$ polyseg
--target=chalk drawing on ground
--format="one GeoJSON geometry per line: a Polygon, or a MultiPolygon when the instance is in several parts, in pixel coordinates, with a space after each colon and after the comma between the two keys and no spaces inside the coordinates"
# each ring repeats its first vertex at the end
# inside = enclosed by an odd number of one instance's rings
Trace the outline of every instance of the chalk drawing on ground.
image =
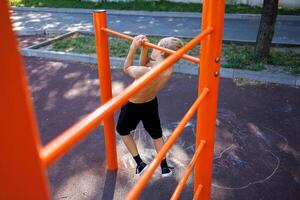
{"type": "MultiPolygon", "coordinates": [[[[260,128],[250,122],[245,122],[237,118],[235,114],[228,110],[219,110],[218,115],[215,142],[213,176],[212,186],[219,189],[230,190],[234,190],[245,189],[253,185],[263,183],[271,179],[276,173],[280,165],[280,159],[277,154],[288,149],[288,140],[282,135],[269,128],[262,127],[260,128]],[[239,177],[238,179],[231,177],[239,177]]],[[[196,132],[195,127],[196,121],[192,120],[186,125],[182,134],[174,146],[169,153],[167,157],[170,163],[183,172],[190,161],[195,150],[194,144],[196,132]]],[[[156,155],[151,139],[144,128],[140,124],[133,134],[139,150],[141,157],[149,163],[156,155]]],[[[135,168],[135,163],[122,142],[119,138],[118,143],[118,155],[120,155],[120,165],[124,168],[131,169],[135,168]]],[[[163,131],[164,139],[168,139],[179,122],[173,122],[163,126],[163,131]]],[[[177,178],[180,179],[180,173],[177,178]]],[[[293,154],[298,154],[298,152],[293,154]]]]}

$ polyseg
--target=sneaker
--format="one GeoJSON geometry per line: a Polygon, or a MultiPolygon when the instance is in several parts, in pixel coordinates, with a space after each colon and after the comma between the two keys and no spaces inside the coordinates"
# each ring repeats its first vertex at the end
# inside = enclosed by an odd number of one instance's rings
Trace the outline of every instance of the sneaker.
{"type": "Polygon", "coordinates": [[[165,177],[163,178],[168,177],[173,175],[173,173],[170,169],[170,167],[166,168],[163,168],[161,169],[162,173],[162,177],[165,177]]]}
{"type": "Polygon", "coordinates": [[[145,170],[147,168],[147,164],[146,164],[143,162],[141,162],[136,168],[136,173],[137,175],[141,175],[145,170]]]}

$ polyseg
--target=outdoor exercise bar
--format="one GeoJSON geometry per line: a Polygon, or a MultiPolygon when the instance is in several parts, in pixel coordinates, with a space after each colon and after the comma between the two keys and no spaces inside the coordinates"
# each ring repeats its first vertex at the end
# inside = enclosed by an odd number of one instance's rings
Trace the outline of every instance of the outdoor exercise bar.
{"type": "Polygon", "coordinates": [[[159,65],[130,85],[120,94],[116,96],[101,106],[77,123],[69,128],[54,139],[41,149],[40,154],[41,159],[44,165],[48,166],[56,159],[60,156],[66,152],[81,139],[87,135],[100,124],[104,117],[112,113],[127,102],[129,98],[139,91],[141,89],[148,83],[169,67],[174,63],[179,60],[184,53],[191,49],[197,44],[206,36],[213,32],[213,27],[208,26],[205,30],[194,38],[181,48],[175,53],[171,55],[162,62],[159,65]]]}
{"type": "MultiPolygon", "coordinates": [[[[154,171],[181,134],[187,123],[197,110],[196,139],[196,152],[186,170],[183,177],[175,191],[175,198],[178,198],[183,186],[194,167],[194,200],[209,200],[211,194],[212,163],[213,163],[218,91],[220,76],[220,68],[222,52],[222,40],[225,4],[224,0],[209,0],[203,1],[202,32],[176,52],[172,52],[170,56],[121,92],[118,96],[112,98],[111,91],[111,80],[108,47],[108,31],[106,31],[106,16],[105,11],[97,11],[93,12],[99,75],[102,106],[98,108],[43,147],[41,145],[37,121],[35,117],[34,110],[22,60],[18,48],[16,37],[13,30],[9,14],[8,2],[4,1],[0,5],[2,31],[0,35],[4,42],[0,49],[2,58],[0,61],[4,67],[4,71],[1,75],[3,98],[0,98],[3,112],[1,120],[1,129],[3,133],[9,133],[2,135],[0,141],[1,157],[7,162],[0,170],[0,184],[1,188],[0,199],[14,199],[51,200],[51,193],[47,176],[46,169],[53,161],[66,152],[82,138],[104,121],[104,128],[107,164],[107,170],[114,170],[118,168],[117,155],[113,153],[116,149],[115,138],[115,129],[113,121],[113,112],[126,103],[130,97],[136,93],[148,83],[181,58],[189,50],[201,42],[199,69],[198,95],[195,101],[173,132],[142,177],[128,194],[127,199],[134,200],[138,197],[150,179],[154,171]],[[14,99],[13,105],[10,99],[14,99]],[[15,148],[12,151],[12,143],[15,148]]],[[[155,45],[151,47],[166,51],[155,45]]]]}
{"type": "MultiPolygon", "coordinates": [[[[143,45],[159,50],[163,51],[169,54],[173,54],[177,51],[175,51],[165,48],[159,46],[151,43],[149,42],[144,42],[143,45]]],[[[112,34],[123,38],[132,41],[133,39],[133,37],[117,32],[107,28],[102,28],[103,31],[107,31],[107,32],[112,34]]],[[[185,54],[181,57],[187,60],[198,64],[200,59],[195,57],[185,54]]]]}

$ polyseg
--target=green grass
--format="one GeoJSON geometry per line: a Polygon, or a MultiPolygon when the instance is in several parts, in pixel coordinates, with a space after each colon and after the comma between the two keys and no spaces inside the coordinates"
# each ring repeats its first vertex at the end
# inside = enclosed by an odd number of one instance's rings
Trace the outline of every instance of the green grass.
{"type": "Polygon", "coordinates": [[[253,51],[253,47],[247,46],[237,47],[239,46],[233,45],[228,45],[230,46],[225,46],[223,52],[225,61],[226,61],[223,65],[223,67],[229,68],[244,69],[248,69],[256,71],[259,71],[265,69],[263,63],[253,63],[251,62],[251,58],[253,51]]]}
{"type": "Polygon", "coordinates": [[[77,36],[68,38],[62,40],[56,41],[52,44],[52,50],[57,51],[70,52],[75,53],[90,54],[94,54],[96,51],[95,45],[95,41],[94,37],[92,37],[88,36],[88,37],[80,35],[81,36],[77,36]]]}
{"type": "MultiPolygon", "coordinates": [[[[68,38],[62,40],[56,41],[52,44],[51,50],[58,51],[77,53],[84,54],[95,54],[96,52],[95,44],[95,40],[94,36],[90,36],[80,35],[79,36],[75,36],[68,38]]],[[[126,40],[119,38],[114,37],[110,37],[109,40],[109,50],[111,55],[113,56],[120,57],[124,57],[127,55],[129,46],[130,46],[130,42],[126,40]]]]}
{"type": "MultiPolygon", "coordinates": [[[[10,4],[14,6],[40,7],[66,8],[79,8],[102,9],[130,10],[162,11],[167,11],[190,12],[202,12],[202,5],[198,3],[184,3],[170,2],[166,0],[154,1],[135,0],[128,2],[111,2],[107,3],[103,2],[86,2],[79,0],[9,0],[10,4]]],[[[240,4],[242,5],[226,5],[226,13],[245,13],[260,14],[262,9],[257,6],[251,6],[240,4]]],[[[300,15],[300,9],[295,9],[279,7],[278,14],[287,15],[300,15]]]]}
{"type": "Polygon", "coordinates": [[[226,62],[222,66],[227,68],[248,69],[258,71],[265,69],[265,65],[271,65],[283,67],[284,70],[294,74],[300,75],[300,54],[295,52],[291,50],[281,51],[277,51],[271,50],[270,56],[266,61],[259,63],[253,63],[251,59],[253,51],[254,51],[254,47],[250,46],[242,46],[230,45],[224,47],[224,58],[226,62]]]}
{"type": "MultiPolygon", "coordinates": [[[[283,67],[284,70],[289,72],[293,74],[300,74],[300,54],[297,53],[291,50],[283,51],[281,52],[272,50],[269,58],[265,62],[259,63],[253,63],[251,59],[254,47],[249,46],[224,45],[223,49],[223,53],[224,61],[222,66],[227,68],[246,69],[257,71],[260,71],[266,69],[266,64],[271,65],[283,67]]],[[[78,53],[87,54],[94,54],[96,53],[94,36],[79,35],[75,35],[75,36],[54,42],[52,45],[51,50],[58,51],[78,53]]],[[[115,57],[126,57],[130,46],[131,42],[117,37],[109,37],[109,48],[110,56],[115,57]]],[[[198,57],[199,53],[199,47],[198,45],[187,54],[198,57]]],[[[152,43],[157,44],[162,37],[148,36],[149,41],[152,43]]],[[[183,42],[186,43],[190,39],[182,38],[183,42]]],[[[136,54],[137,59],[139,55],[139,50],[136,54]]]]}
{"type": "Polygon", "coordinates": [[[285,66],[287,71],[291,72],[292,74],[296,74],[300,75],[300,54],[298,54],[295,52],[291,50],[286,50],[288,51],[282,52],[271,51],[271,55],[268,61],[269,64],[285,66]]]}

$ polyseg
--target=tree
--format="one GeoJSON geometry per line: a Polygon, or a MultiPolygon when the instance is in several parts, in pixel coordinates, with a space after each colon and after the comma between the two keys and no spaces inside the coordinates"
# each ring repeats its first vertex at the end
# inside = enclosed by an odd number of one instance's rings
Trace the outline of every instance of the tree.
{"type": "Polygon", "coordinates": [[[278,7],[278,0],[264,0],[263,5],[262,14],[259,28],[254,51],[253,58],[254,61],[262,61],[268,58],[272,41],[274,33],[278,7]]]}

